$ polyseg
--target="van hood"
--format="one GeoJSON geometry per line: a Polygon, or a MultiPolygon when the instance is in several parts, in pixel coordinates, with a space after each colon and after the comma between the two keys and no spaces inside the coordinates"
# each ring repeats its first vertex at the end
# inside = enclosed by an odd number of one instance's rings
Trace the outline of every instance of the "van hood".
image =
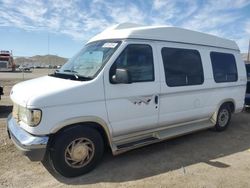
{"type": "Polygon", "coordinates": [[[88,81],[84,82],[58,78],[50,76],[46,76],[38,78],[22,82],[14,86],[11,91],[10,96],[13,102],[25,107],[32,107],[34,108],[51,106],[60,104],[64,104],[67,100],[68,103],[74,102],[71,98],[76,97],[73,91],[78,89],[76,88],[82,88],[83,85],[87,85],[88,81]]]}

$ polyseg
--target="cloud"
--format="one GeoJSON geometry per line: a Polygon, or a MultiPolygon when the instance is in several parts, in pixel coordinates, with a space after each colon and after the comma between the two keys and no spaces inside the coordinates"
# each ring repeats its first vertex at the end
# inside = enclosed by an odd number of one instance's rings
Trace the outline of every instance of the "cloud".
{"type": "Polygon", "coordinates": [[[95,20],[88,14],[87,10],[81,10],[78,5],[78,1],[70,1],[52,0],[45,3],[45,1],[26,0],[21,3],[17,1],[4,0],[2,6],[0,6],[0,26],[4,26],[15,27],[30,31],[36,30],[49,32],[66,34],[72,37],[77,40],[81,40],[85,39],[87,31],[99,27],[95,20]]]}
{"type": "Polygon", "coordinates": [[[178,23],[183,21],[184,20],[185,20],[195,12],[198,8],[198,4],[196,1],[184,0],[177,0],[173,1],[169,0],[157,0],[153,1],[153,8],[152,8],[154,12],[157,17],[157,20],[164,20],[165,22],[169,22],[178,23]]]}
{"type": "Polygon", "coordinates": [[[250,19],[248,20],[246,20],[242,25],[242,29],[243,31],[238,33],[234,35],[232,39],[236,41],[237,41],[237,43],[242,52],[247,52],[248,50],[249,43],[250,37],[250,19]]]}
{"type": "Polygon", "coordinates": [[[242,9],[250,6],[250,1],[246,0],[241,0],[237,1],[231,0],[223,0],[219,1],[209,1],[204,4],[200,4],[199,8],[194,15],[193,15],[185,22],[181,26],[189,29],[196,30],[227,38],[236,41],[242,51],[247,51],[247,46],[245,41],[248,41],[248,37],[246,34],[246,28],[245,23],[247,16],[242,9]]]}
{"type": "Polygon", "coordinates": [[[186,0],[136,0],[132,1],[124,0],[117,1],[105,0],[95,0],[91,1],[85,0],[46,0],[42,1],[32,0],[23,0],[20,4],[20,0],[2,0],[0,3],[0,27],[14,27],[29,31],[43,31],[66,35],[71,37],[75,40],[87,40],[92,36],[109,26],[117,23],[126,22],[131,22],[148,25],[165,25],[182,27],[209,33],[236,40],[239,44],[242,50],[246,52],[247,46],[244,41],[250,34],[250,21],[248,20],[249,14],[245,9],[250,8],[250,0],[222,0],[218,1],[210,0],[205,1],[193,0],[194,1],[186,0]]]}
{"type": "Polygon", "coordinates": [[[248,20],[245,24],[244,30],[250,37],[250,20],[248,20]]]}
{"type": "Polygon", "coordinates": [[[226,25],[230,23],[233,23],[239,19],[240,19],[242,15],[237,12],[233,11],[240,7],[241,7],[245,6],[245,2],[237,3],[238,4],[234,3],[237,1],[226,0],[228,1],[222,0],[220,1],[210,1],[206,4],[200,5],[199,9],[195,15],[193,17],[189,18],[185,24],[182,25],[185,27],[190,27],[197,30],[214,30],[214,28],[219,28],[226,25]]]}

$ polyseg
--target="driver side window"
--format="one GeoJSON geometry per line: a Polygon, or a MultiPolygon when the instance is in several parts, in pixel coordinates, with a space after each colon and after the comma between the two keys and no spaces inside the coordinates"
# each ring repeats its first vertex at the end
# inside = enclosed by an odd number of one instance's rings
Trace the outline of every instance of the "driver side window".
{"type": "Polygon", "coordinates": [[[116,69],[127,69],[131,77],[131,82],[145,82],[154,81],[154,72],[153,55],[152,48],[150,45],[144,44],[129,44],[123,51],[116,60],[112,66],[110,70],[110,82],[112,83],[111,79],[114,74],[115,76],[116,69]]]}

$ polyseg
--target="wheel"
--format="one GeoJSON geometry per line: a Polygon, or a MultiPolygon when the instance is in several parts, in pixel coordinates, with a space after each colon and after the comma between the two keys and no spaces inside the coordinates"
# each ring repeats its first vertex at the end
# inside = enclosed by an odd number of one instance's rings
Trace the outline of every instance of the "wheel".
{"type": "Polygon", "coordinates": [[[66,177],[74,177],[85,174],[95,168],[95,167],[101,159],[103,154],[104,148],[103,139],[100,133],[96,130],[92,128],[79,126],[65,131],[56,136],[53,146],[50,153],[50,157],[54,168],[57,172],[66,177]]]}
{"type": "Polygon", "coordinates": [[[228,127],[231,117],[231,110],[229,106],[230,105],[225,104],[221,106],[218,113],[217,120],[215,127],[216,131],[223,131],[228,127]]]}

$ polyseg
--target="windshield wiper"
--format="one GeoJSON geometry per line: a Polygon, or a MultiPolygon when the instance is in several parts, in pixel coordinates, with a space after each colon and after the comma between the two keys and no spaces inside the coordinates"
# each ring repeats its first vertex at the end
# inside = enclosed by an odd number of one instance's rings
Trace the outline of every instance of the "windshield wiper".
{"type": "Polygon", "coordinates": [[[52,74],[49,76],[53,76],[63,78],[67,78],[69,77],[74,80],[79,80],[84,81],[93,79],[92,77],[82,76],[84,75],[79,75],[77,71],[69,70],[63,70],[63,72],[56,71],[52,74]],[[73,74],[68,74],[65,72],[69,72],[73,74]]]}
{"type": "Polygon", "coordinates": [[[79,79],[79,77],[77,73],[79,73],[77,71],[66,69],[67,70],[63,70],[63,72],[67,72],[74,73],[71,75],[74,75],[76,79],[79,79]]]}
{"type": "Polygon", "coordinates": [[[94,79],[92,77],[80,75],[78,74],[73,74],[77,80],[83,80],[81,79],[85,80],[89,80],[94,79]]]}
{"type": "Polygon", "coordinates": [[[77,80],[81,78],[88,80],[91,80],[92,78],[93,77],[88,77],[81,75],[79,75],[77,71],[71,70],[65,69],[67,70],[63,70],[63,72],[69,72],[74,73],[71,75],[74,75],[77,80]]]}
{"type": "Polygon", "coordinates": [[[65,72],[69,72],[74,73],[78,73],[78,72],[73,70],[67,69],[62,71],[65,72]]]}

